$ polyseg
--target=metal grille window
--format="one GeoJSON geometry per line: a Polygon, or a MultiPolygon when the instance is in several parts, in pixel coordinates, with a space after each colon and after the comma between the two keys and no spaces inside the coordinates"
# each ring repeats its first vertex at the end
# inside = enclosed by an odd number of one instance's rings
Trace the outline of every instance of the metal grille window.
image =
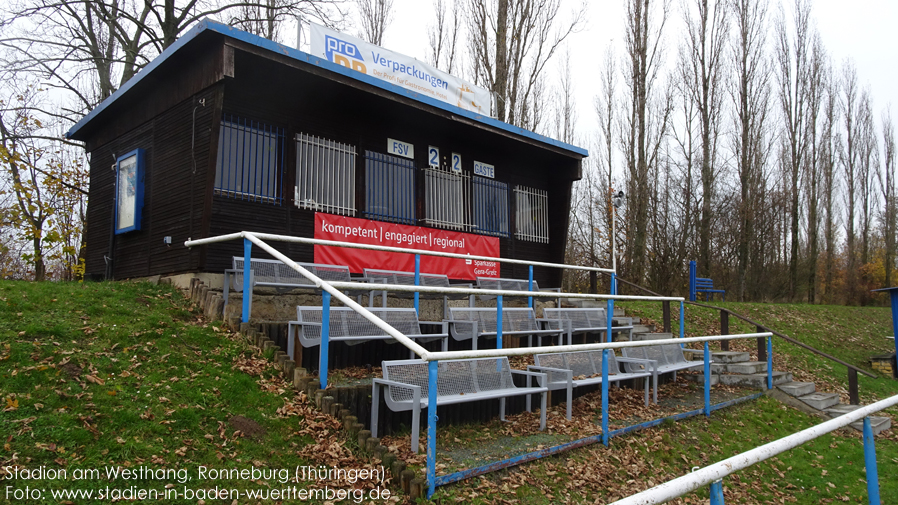
{"type": "Polygon", "coordinates": [[[214,188],[217,194],[245,200],[266,202],[278,205],[282,204],[282,175],[284,136],[284,129],[226,114],[221,122],[214,188]]]}
{"type": "Polygon", "coordinates": [[[355,172],[356,150],[354,146],[306,134],[300,133],[296,135],[297,163],[295,197],[296,207],[345,215],[355,215],[355,172]]]}
{"type": "Polygon", "coordinates": [[[509,237],[509,218],[508,187],[506,183],[483,177],[473,176],[473,205],[474,231],[481,234],[504,237],[509,237]]]}
{"type": "Polygon", "coordinates": [[[542,243],[549,243],[548,210],[548,197],[546,191],[522,186],[515,186],[515,193],[516,211],[515,215],[516,231],[515,237],[524,240],[542,243]]]}
{"type": "Polygon", "coordinates": [[[470,208],[471,183],[469,174],[458,174],[426,167],[423,171],[425,178],[425,221],[430,225],[455,230],[469,231],[472,227],[472,220],[470,208]]]}
{"type": "Polygon", "coordinates": [[[413,161],[370,151],[365,151],[366,183],[366,216],[372,219],[408,224],[416,224],[415,207],[415,168],[413,161]]]}

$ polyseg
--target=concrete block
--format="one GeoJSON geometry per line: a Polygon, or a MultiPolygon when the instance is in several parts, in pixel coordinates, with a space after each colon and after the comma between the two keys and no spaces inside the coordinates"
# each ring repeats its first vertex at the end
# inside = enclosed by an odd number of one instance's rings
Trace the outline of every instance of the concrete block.
{"type": "MultiPolygon", "coordinates": [[[[767,374],[753,374],[749,375],[720,375],[720,383],[724,385],[746,387],[758,389],[766,389],[767,383],[767,374]]],[[[776,386],[790,382],[792,382],[792,376],[790,372],[773,371],[773,385],[776,386]]]]}
{"type": "Polygon", "coordinates": [[[796,397],[804,396],[815,392],[815,384],[808,382],[793,382],[788,383],[777,386],[780,390],[791,396],[796,397]]]}
{"type": "MultiPolygon", "coordinates": [[[[871,429],[873,436],[877,435],[891,427],[891,419],[887,417],[870,416],[871,429]]],[[[863,431],[863,420],[850,424],[850,426],[859,431],[863,431]]]]}
{"type": "Polygon", "coordinates": [[[729,351],[716,351],[711,353],[713,361],[717,363],[728,363],[726,364],[735,363],[748,362],[750,358],[749,352],[729,351]]]}
{"type": "Polygon", "coordinates": [[[634,329],[633,338],[634,341],[639,340],[639,341],[654,340],[661,340],[670,339],[674,336],[670,333],[655,333],[651,332],[641,333],[637,333],[634,329]]]}
{"type": "Polygon", "coordinates": [[[651,327],[641,324],[636,324],[634,321],[632,332],[634,336],[634,340],[637,340],[636,335],[641,334],[650,333],[654,331],[651,327]]]}
{"type": "Polygon", "coordinates": [[[853,411],[858,409],[861,407],[858,405],[854,405],[838,404],[823,410],[824,414],[831,419],[853,411]]]}
{"type": "Polygon", "coordinates": [[[835,393],[830,393],[816,392],[811,394],[799,397],[800,400],[812,407],[818,410],[824,410],[837,404],[841,401],[839,395],[835,393]]]}
{"type": "Polygon", "coordinates": [[[766,373],[767,369],[767,362],[741,362],[739,363],[731,363],[726,365],[727,371],[728,373],[749,374],[755,374],[766,373]]]}
{"type": "Polygon", "coordinates": [[[711,365],[710,365],[712,373],[716,374],[725,373],[727,372],[727,365],[725,364],[711,363],[711,365]]]}
{"type": "MultiPolygon", "coordinates": [[[[687,380],[699,383],[704,385],[704,373],[698,374],[682,374],[687,380]]],[[[711,378],[711,386],[717,385],[720,381],[720,375],[712,373],[711,378]]]]}

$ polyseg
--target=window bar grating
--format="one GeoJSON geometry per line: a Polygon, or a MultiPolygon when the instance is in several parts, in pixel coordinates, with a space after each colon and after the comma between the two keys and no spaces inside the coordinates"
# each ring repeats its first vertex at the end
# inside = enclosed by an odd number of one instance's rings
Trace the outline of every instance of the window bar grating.
{"type": "Polygon", "coordinates": [[[281,205],[283,200],[281,193],[283,182],[282,168],[284,157],[284,129],[270,125],[229,114],[222,114],[214,188],[216,194],[227,197],[248,201],[257,201],[281,205]]]}
{"type": "Polygon", "coordinates": [[[503,237],[509,237],[509,216],[508,187],[506,183],[483,177],[474,176],[472,180],[473,184],[473,196],[474,232],[480,234],[503,237]]]}
{"type": "Polygon", "coordinates": [[[344,215],[354,215],[356,211],[355,206],[355,170],[356,150],[354,146],[299,132],[296,136],[297,162],[297,184],[295,190],[295,203],[296,207],[344,215]]]}
{"type": "Polygon", "coordinates": [[[518,185],[514,188],[516,212],[515,216],[516,224],[516,238],[524,240],[542,243],[549,243],[548,208],[548,198],[547,191],[518,185]]]}
{"type": "Polygon", "coordinates": [[[453,230],[470,231],[473,227],[469,202],[471,198],[471,183],[469,174],[456,174],[443,170],[428,168],[424,168],[425,182],[425,222],[429,225],[453,230]]]}
{"type": "Polygon", "coordinates": [[[415,167],[413,161],[370,151],[365,151],[366,208],[365,213],[368,218],[405,224],[416,224],[415,205],[415,167]]]}

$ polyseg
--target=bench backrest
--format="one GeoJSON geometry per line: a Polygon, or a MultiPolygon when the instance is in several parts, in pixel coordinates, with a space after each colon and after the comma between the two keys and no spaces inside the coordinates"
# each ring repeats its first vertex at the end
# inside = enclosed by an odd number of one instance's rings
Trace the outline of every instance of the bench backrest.
{"type": "MultiPolygon", "coordinates": [[[[365,268],[364,272],[365,278],[375,279],[379,280],[384,279],[386,284],[411,285],[415,285],[415,273],[413,272],[382,270],[365,268]]],[[[419,273],[420,285],[424,286],[443,287],[449,287],[450,284],[448,276],[444,274],[424,273],[419,273]]]]}
{"type": "MultiPolygon", "coordinates": [[[[478,331],[488,333],[497,332],[497,308],[469,307],[449,307],[450,319],[454,321],[476,321],[478,325],[478,331]]],[[[532,308],[503,308],[502,313],[502,331],[534,331],[540,329],[532,308]]]]}
{"type": "Polygon", "coordinates": [[[607,321],[605,315],[606,311],[602,308],[547,308],[542,309],[545,319],[565,320],[570,321],[572,330],[591,328],[603,328],[607,327],[607,321]]]}
{"type": "MultiPolygon", "coordinates": [[[[312,281],[279,260],[260,259],[252,258],[250,266],[255,284],[286,285],[315,285],[312,281]]],[[[348,266],[307,263],[297,263],[325,281],[339,281],[350,282],[351,278],[348,266]]],[[[235,283],[239,285],[243,282],[244,257],[234,256],[233,261],[233,267],[236,271],[235,278],[235,283]]]]}
{"type": "MultiPolygon", "coordinates": [[[[573,377],[584,376],[588,377],[602,374],[602,350],[594,351],[581,351],[547,354],[538,354],[534,356],[534,362],[538,366],[571,370],[573,377]]],[[[614,352],[608,352],[608,365],[609,375],[612,375],[621,373],[614,352]]],[[[550,380],[554,378],[549,376],[550,380]]]]}
{"type": "MultiPolygon", "coordinates": [[[[369,336],[388,336],[386,332],[351,308],[347,307],[330,307],[330,337],[369,336]]],[[[406,335],[420,335],[421,331],[417,313],[414,308],[369,308],[370,311],[400,332],[406,335]]],[[[297,306],[297,320],[301,322],[322,323],[322,306],[297,306]]],[[[321,331],[321,326],[302,325],[301,330],[305,339],[320,339],[321,331]]]]}
{"type": "Polygon", "coordinates": [[[648,346],[625,348],[625,355],[629,357],[644,359],[648,359],[657,361],[659,366],[668,365],[675,365],[687,362],[680,344],[672,343],[674,344],[667,344],[648,346]]]}
{"type": "MultiPolygon", "coordinates": [[[[529,279],[523,279],[497,278],[489,277],[477,277],[477,287],[483,289],[491,289],[517,291],[530,291],[529,286],[529,279]]],[[[536,279],[533,282],[533,291],[538,291],[540,290],[536,279]]]]}
{"type": "MultiPolygon", "coordinates": [[[[448,361],[440,361],[438,366],[437,391],[438,397],[477,393],[515,388],[507,357],[448,361]]],[[[382,371],[384,379],[420,386],[422,399],[427,397],[429,392],[428,367],[427,363],[421,360],[382,361],[382,371]]],[[[393,401],[402,402],[412,401],[412,391],[408,389],[390,387],[388,393],[393,401]]]]}
{"type": "Polygon", "coordinates": [[[713,280],[709,278],[698,278],[698,276],[695,280],[695,285],[697,289],[705,288],[714,289],[713,280]]]}

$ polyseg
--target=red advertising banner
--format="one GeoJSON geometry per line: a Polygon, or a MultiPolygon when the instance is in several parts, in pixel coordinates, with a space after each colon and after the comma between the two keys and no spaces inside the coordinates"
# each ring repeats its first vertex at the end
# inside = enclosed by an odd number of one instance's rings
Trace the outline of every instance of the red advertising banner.
{"type": "MultiPolygon", "coordinates": [[[[315,227],[314,238],[337,241],[473,255],[499,257],[499,238],[377,221],[320,213],[315,214],[315,227]]],[[[352,273],[362,273],[365,268],[414,272],[414,255],[361,249],[314,245],[314,262],[326,264],[347,265],[352,273]]],[[[421,256],[420,269],[422,273],[434,273],[445,274],[452,279],[473,280],[477,277],[499,277],[499,263],[429,256],[421,256]]]]}

